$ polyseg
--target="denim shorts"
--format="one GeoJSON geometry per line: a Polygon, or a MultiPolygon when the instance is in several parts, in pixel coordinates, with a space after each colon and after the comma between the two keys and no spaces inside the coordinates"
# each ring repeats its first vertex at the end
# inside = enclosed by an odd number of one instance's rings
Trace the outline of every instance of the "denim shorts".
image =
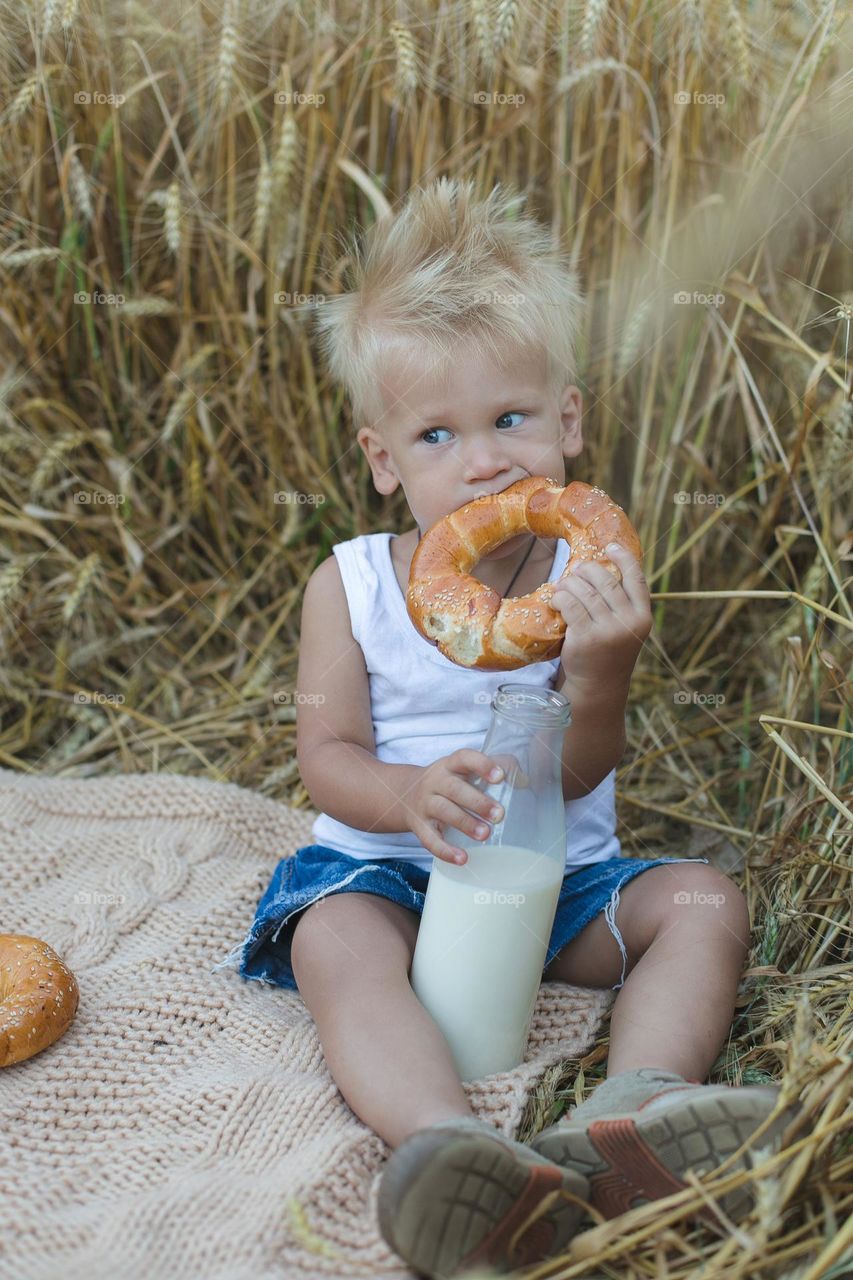
{"type": "MultiPolygon", "coordinates": [[[[396,859],[363,860],[317,844],[298,848],[294,855],[280,860],[258,905],[252,925],[243,939],[210,972],[231,965],[245,978],[292,990],[298,989],[289,958],[293,934],[302,912],[319,898],[343,892],[373,893],[422,914],[430,872],[410,862],[396,859]]],[[[616,857],[573,868],[564,874],[543,970],[564,946],[602,911],[622,954],[622,974],[614,990],[624,984],[627,953],[615,919],[620,886],[649,868],[667,863],[709,861],[703,858],[664,857],[651,859],[616,857]]]]}

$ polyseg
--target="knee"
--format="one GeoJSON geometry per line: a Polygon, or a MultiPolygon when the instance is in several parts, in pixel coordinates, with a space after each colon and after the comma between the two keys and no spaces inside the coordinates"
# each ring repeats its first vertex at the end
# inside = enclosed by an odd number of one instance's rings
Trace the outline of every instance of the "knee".
{"type": "Polygon", "coordinates": [[[690,919],[694,926],[698,915],[711,925],[717,925],[726,931],[733,947],[740,947],[744,955],[748,953],[751,943],[751,930],[747,900],[741,889],[729,876],[706,863],[671,865],[671,870],[677,873],[678,883],[673,885],[668,904],[668,924],[686,923],[685,909],[689,908],[690,919]]]}

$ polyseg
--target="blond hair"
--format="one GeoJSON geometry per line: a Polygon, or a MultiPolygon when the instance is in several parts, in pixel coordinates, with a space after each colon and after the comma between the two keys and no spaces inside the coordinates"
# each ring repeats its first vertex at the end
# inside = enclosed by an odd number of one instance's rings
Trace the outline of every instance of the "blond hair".
{"type": "Polygon", "coordinates": [[[575,273],[564,261],[547,228],[532,217],[514,212],[525,197],[504,191],[498,183],[484,199],[476,199],[473,181],[443,178],[411,191],[398,211],[381,216],[366,232],[362,242],[352,236],[349,251],[350,291],[327,298],[315,313],[316,331],[330,374],[349,394],[357,427],[377,421],[382,411],[377,374],[383,362],[407,350],[428,351],[435,356],[435,372],[439,377],[451,359],[459,359],[461,341],[472,355],[500,360],[509,345],[521,353],[546,352],[548,384],[558,392],[575,378],[575,351],[584,300],[575,273]]]}

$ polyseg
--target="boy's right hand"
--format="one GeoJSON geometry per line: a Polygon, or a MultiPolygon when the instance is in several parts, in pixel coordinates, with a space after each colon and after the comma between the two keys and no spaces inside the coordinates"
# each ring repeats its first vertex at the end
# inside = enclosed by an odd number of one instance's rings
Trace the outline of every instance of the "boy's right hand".
{"type": "Polygon", "coordinates": [[[465,851],[442,840],[444,828],[449,825],[477,839],[486,838],[491,830],[482,820],[493,823],[504,817],[503,807],[499,804],[497,816],[491,812],[496,802],[467,780],[469,774],[479,775],[492,785],[504,779],[504,769],[495,759],[473,749],[460,749],[423,768],[416,783],[405,795],[410,815],[409,828],[434,857],[453,863],[459,863],[468,860],[465,851]],[[500,777],[490,777],[491,771],[496,768],[500,770],[500,777]],[[483,824],[482,834],[478,829],[483,824]]]}

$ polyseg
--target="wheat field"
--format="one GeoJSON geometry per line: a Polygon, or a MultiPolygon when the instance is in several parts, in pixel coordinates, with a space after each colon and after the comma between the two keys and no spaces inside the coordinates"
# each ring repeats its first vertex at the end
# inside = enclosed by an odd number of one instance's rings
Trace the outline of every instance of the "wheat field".
{"type": "MultiPolygon", "coordinates": [[[[298,807],[310,805],[295,762],[295,684],[302,588],[336,541],[411,525],[402,492],[381,500],[355,440],[347,402],[319,363],[309,319],[342,285],[344,232],[371,223],[416,185],[444,174],[515,186],[573,259],[589,300],[580,353],[586,447],[573,476],[601,486],[627,510],[642,540],[656,623],[632,681],[627,752],[617,772],[620,841],[629,854],[701,854],[738,880],[750,900],[754,938],[730,1037],[709,1078],[731,1084],[776,1081],[803,1101],[803,1120],[783,1151],[739,1176],[756,1184],[756,1211],[741,1224],[698,1225],[687,1210],[733,1184],[732,1174],[593,1227],[529,1276],[813,1280],[853,1275],[851,848],[853,844],[853,344],[853,81],[850,13],[841,4],[622,0],[368,4],[263,0],[2,2],[2,205],[0,228],[0,763],[19,771],[82,777],[125,771],[171,771],[237,783],[298,807]]],[[[531,1100],[521,1137],[530,1136],[603,1078],[607,1028],[588,1057],[555,1070],[531,1100]]]]}

